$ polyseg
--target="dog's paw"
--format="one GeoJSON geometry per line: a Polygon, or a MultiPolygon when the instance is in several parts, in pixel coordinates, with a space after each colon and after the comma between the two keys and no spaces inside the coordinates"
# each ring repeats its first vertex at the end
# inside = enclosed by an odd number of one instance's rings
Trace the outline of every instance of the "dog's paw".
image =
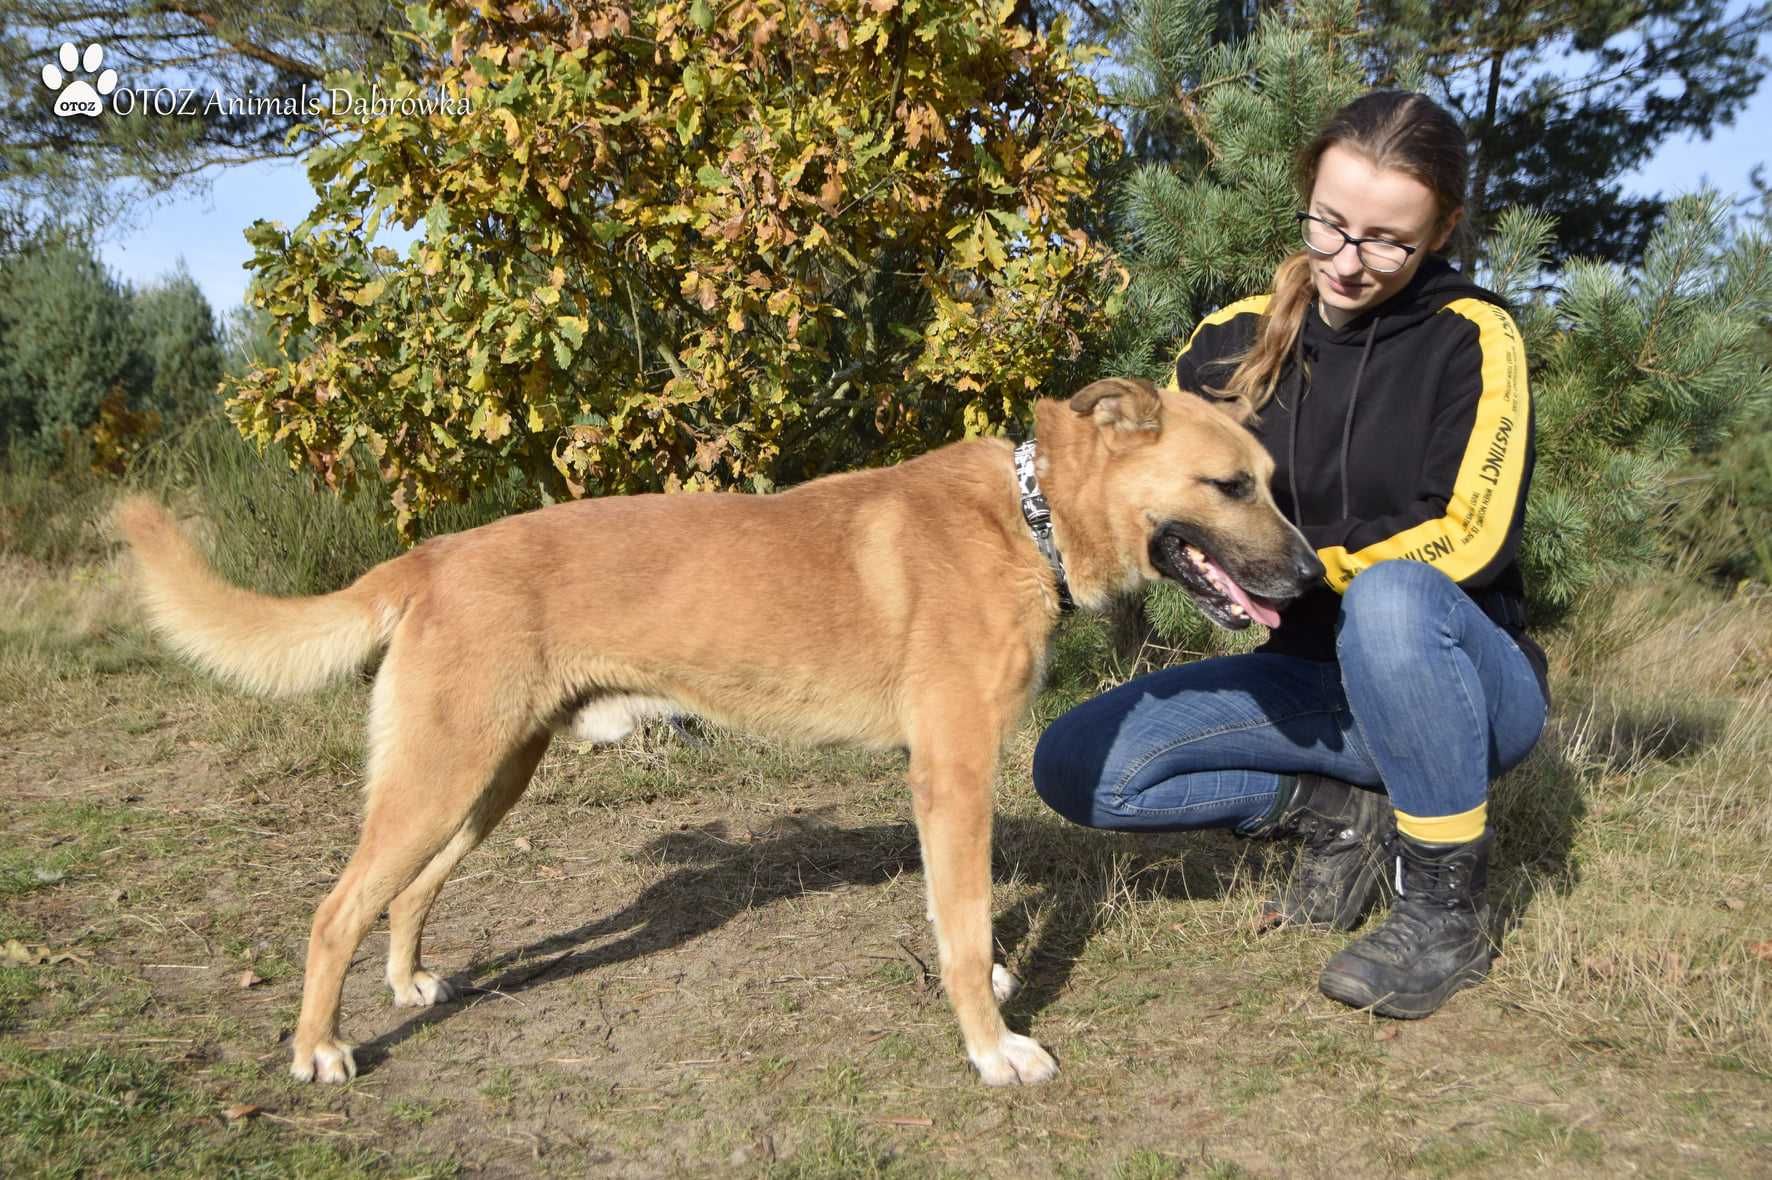
{"type": "Polygon", "coordinates": [[[999,1004],[1008,1002],[1021,988],[1022,981],[1001,964],[993,964],[991,975],[992,993],[999,1004]]]}
{"type": "Polygon", "coordinates": [[[453,989],[443,978],[428,969],[420,967],[413,972],[410,980],[403,984],[390,981],[395,1007],[426,1007],[450,1002],[454,997],[453,989]]]}
{"type": "Polygon", "coordinates": [[[307,1082],[316,1080],[331,1084],[344,1084],[356,1077],[356,1066],[351,1046],[336,1039],[327,1039],[319,1042],[310,1050],[297,1049],[291,1068],[292,1075],[299,1081],[307,1082]]]}
{"type": "Polygon", "coordinates": [[[971,1058],[985,1084],[994,1086],[1035,1084],[1049,1080],[1057,1074],[1058,1066],[1054,1058],[1037,1042],[1031,1038],[1006,1031],[994,1051],[971,1058]]]}

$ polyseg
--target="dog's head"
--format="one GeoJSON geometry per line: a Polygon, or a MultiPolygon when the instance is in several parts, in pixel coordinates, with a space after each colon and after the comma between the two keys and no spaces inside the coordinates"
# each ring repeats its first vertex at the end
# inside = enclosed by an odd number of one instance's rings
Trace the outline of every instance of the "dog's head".
{"type": "Polygon", "coordinates": [[[1250,414],[1243,403],[1215,403],[1191,394],[1159,390],[1146,380],[1114,378],[1095,382],[1039,417],[1041,448],[1050,460],[1040,470],[1074,592],[1085,605],[1100,605],[1110,596],[1142,582],[1165,577],[1183,585],[1209,618],[1227,628],[1242,629],[1254,621],[1277,625],[1277,609],[1323,578],[1324,568],[1300,532],[1281,515],[1270,492],[1273,461],[1245,424],[1250,414]]]}

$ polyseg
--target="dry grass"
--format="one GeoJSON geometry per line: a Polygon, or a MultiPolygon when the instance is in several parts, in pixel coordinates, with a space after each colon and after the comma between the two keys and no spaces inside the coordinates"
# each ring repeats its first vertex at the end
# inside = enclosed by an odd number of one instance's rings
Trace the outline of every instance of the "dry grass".
{"type": "MultiPolygon", "coordinates": [[[[0,936],[78,949],[83,961],[0,969],[0,1170],[219,1173],[608,1171],[629,1176],[710,1172],[809,1177],[1015,1174],[1143,1177],[1374,1173],[1403,1175],[1752,1174],[1771,1147],[1772,967],[1755,948],[1772,938],[1772,815],[1764,771],[1772,742],[1772,601],[1665,586],[1635,590],[1554,643],[1559,709],[1543,749],[1497,789],[1499,895],[1512,927],[1495,978],[1421,1025],[1374,1024],[1316,996],[1314,974],[1340,937],[1255,934],[1251,918],[1284,862],[1272,848],[1210,835],[1124,839],[1076,830],[1047,814],[1026,786],[1037,723],[1095,682],[1057,687],[1010,746],[999,785],[997,938],[1027,985],[1009,1015],[1062,1055],[1060,1082],[1028,1093],[984,1092],[962,1067],[950,1016],[923,968],[933,965],[900,758],[791,748],[715,733],[704,746],[656,728],[602,753],[556,745],[525,802],[446,889],[426,947],[439,966],[475,988],[464,1003],[420,1015],[388,1009],[379,976],[386,931],[372,935],[346,987],[346,1029],[365,1043],[363,1078],[343,1091],[295,1087],[282,1076],[308,916],[347,854],[357,813],[363,684],[284,703],[239,699],[166,660],[140,631],[114,565],[58,570],[14,559],[0,569],[0,803],[10,845],[0,856],[0,936]],[[242,1101],[265,1112],[233,1124],[217,1112],[242,1101]]],[[[1115,674],[1099,628],[1061,636],[1058,665],[1086,677],[1115,674]]]]}
{"type": "Polygon", "coordinates": [[[1772,1062],[1772,777],[1772,597],[1745,591],[1726,602],[1675,587],[1650,585],[1620,594],[1608,612],[1596,612],[1560,646],[1556,682],[1570,700],[1561,707],[1552,739],[1503,786],[1498,809],[1540,821],[1522,837],[1569,828],[1574,839],[1558,870],[1529,881],[1540,900],[1526,911],[1498,981],[1522,1008],[1543,1018],[1562,1040],[1700,1054],[1719,1063],[1767,1074],[1772,1062]],[[1546,884],[1561,895],[1547,905],[1539,889],[1546,884]]]}

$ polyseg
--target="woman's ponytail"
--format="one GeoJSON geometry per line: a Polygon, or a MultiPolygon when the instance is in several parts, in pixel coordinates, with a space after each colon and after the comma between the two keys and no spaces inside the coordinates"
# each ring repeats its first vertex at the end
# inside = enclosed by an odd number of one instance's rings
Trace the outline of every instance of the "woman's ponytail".
{"type": "Polygon", "coordinates": [[[1287,257],[1276,269],[1273,280],[1273,290],[1254,344],[1240,360],[1236,370],[1220,392],[1244,402],[1258,412],[1273,396],[1302,326],[1303,318],[1310,306],[1313,288],[1308,256],[1301,251],[1287,257]]]}

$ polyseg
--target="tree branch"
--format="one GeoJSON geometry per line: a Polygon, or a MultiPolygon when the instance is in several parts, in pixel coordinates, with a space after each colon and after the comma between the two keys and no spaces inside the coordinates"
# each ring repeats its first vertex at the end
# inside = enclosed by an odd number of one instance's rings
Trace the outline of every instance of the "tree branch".
{"type": "Polygon", "coordinates": [[[152,10],[185,17],[201,24],[217,39],[242,55],[272,66],[277,69],[315,81],[324,80],[324,71],[319,67],[250,41],[225,29],[220,18],[185,0],[153,0],[152,10]]]}

